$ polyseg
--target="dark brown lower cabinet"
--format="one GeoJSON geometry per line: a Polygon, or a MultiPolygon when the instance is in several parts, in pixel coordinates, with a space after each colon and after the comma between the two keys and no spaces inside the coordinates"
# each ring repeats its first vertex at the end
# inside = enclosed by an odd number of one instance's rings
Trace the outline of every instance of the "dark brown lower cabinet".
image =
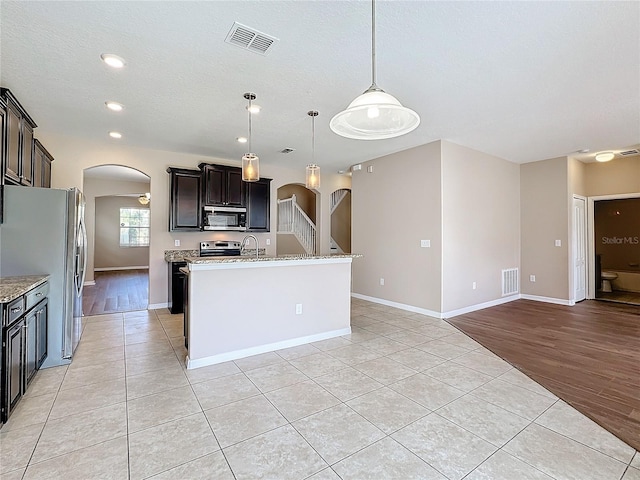
{"type": "Polygon", "coordinates": [[[24,394],[35,375],[47,356],[48,320],[48,297],[43,298],[36,306],[31,298],[37,298],[40,292],[48,291],[46,283],[29,291],[25,295],[0,306],[2,322],[5,326],[2,330],[2,342],[0,394],[0,425],[8,420],[10,415],[24,394]]]}
{"type": "Polygon", "coordinates": [[[37,320],[37,325],[36,329],[37,333],[36,346],[36,354],[37,359],[36,364],[36,368],[39,369],[44,361],[47,357],[48,349],[47,350],[48,328],[48,299],[41,301],[36,308],[37,320]]]}
{"type": "Polygon", "coordinates": [[[24,370],[24,361],[25,357],[24,352],[25,324],[24,319],[17,322],[11,327],[7,329],[3,341],[5,353],[3,373],[3,381],[4,393],[2,413],[3,421],[6,422],[10,414],[22,396],[23,390],[22,373],[24,370]]]}

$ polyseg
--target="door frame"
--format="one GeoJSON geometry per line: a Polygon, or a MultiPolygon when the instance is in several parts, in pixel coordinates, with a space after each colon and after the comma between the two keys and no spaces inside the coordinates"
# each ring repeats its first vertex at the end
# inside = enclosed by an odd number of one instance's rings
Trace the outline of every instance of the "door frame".
{"type": "Polygon", "coordinates": [[[584,268],[585,299],[589,298],[588,295],[590,283],[588,264],[589,257],[588,242],[588,198],[580,195],[575,194],[572,196],[571,207],[571,223],[572,227],[570,257],[570,265],[571,269],[570,276],[570,296],[572,305],[573,303],[584,300],[582,298],[578,300],[575,295],[576,291],[575,276],[576,265],[575,264],[575,255],[574,246],[576,242],[577,233],[575,227],[575,200],[580,200],[584,202],[584,218],[585,224],[582,226],[584,233],[585,270],[584,268]]]}
{"type": "Polygon", "coordinates": [[[634,193],[591,196],[587,197],[587,248],[587,299],[596,299],[596,284],[593,280],[595,275],[595,201],[640,198],[640,192],[634,193]]]}

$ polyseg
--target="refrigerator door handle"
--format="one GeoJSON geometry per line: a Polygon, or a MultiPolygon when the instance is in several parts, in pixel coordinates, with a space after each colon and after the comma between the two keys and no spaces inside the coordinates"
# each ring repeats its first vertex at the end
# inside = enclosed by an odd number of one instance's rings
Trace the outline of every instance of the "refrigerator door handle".
{"type": "Polygon", "coordinates": [[[82,239],[81,251],[79,255],[78,264],[78,274],[77,276],[79,281],[76,283],[77,294],[80,295],[85,281],[86,275],[86,267],[88,255],[87,248],[87,239],[86,228],[82,217],[79,222],[79,228],[82,239]]]}

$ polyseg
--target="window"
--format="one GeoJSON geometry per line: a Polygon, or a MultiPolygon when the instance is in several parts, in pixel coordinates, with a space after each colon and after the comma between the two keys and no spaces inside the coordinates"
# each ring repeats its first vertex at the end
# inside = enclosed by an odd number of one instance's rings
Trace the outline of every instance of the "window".
{"type": "Polygon", "coordinates": [[[128,247],[149,246],[150,216],[150,210],[147,208],[120,208],[120,247],[128,247]]]}

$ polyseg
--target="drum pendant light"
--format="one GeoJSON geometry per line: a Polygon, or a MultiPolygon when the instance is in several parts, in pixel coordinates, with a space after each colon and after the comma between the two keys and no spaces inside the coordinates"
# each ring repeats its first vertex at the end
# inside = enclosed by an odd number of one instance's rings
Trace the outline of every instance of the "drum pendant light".
{"type": "Polygon", "coordinates": [[[249,153],[244,154],[242,158],[242,180],[246,182],[254,182],[258,181],[260,177],[259,170],[259,158],[255,153],[251,153],[252,125],[251,119],[252,115],[251,111],[252,107],[251,102],[256,99],[256,95],[253,93],[244,93],[244,98],[248,100],[248,104],[247,108],[248,114],[248,135],[249,153]]]}
{"type": "Polygon", "coordinates": [[[307,189],[318,189],[320,186],[320,167],[315,164],[315,117],[319,115],[318,111],[313,110],[308,112],[308,114],[312,120],[312,163],[306,166],[306,178],[305,185],[307,189]]]}
{"type": "Polygon", "coordinates": [[[372,140],[392,138],[406,134],[417,128],[420,122],[420,117],[416,112],[404,106],[393,96],[383,91],[376,83],[376,69],[375,20],[375,0],[372,0],[372,84],[366,91],[351,102],[347,108],[333,117],[330,122],[330,127],[333,132],[344,137],[363,140],[372,140]]]}

